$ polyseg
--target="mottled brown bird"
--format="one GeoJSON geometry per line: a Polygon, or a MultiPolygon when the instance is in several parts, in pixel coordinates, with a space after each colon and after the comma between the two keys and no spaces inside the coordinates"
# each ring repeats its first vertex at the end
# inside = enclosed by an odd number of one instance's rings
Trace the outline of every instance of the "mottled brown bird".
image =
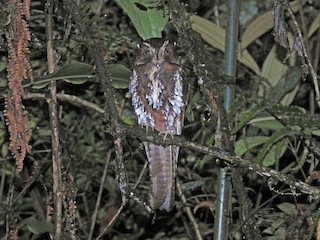
{"type": "MultiPolygon", "coordinates": [[[[180,135],[182,130],[183,122],[183,115],[185,103],[183,97],[183,76],[178,57],[174,54],[174,46],[168,41],[164,41],[160,39],[154,39],[143,43],[136,56],[133,73],[130,84],[129,89],[132,96],[132,104],[138,119],[138,124],[144,126],[157,130],[159,133],[173,135],[180,135]]],[[[175,178],[179,151],[179,147],[174,145],[167,146],[157,145],[150,143],[145,143],[145,148],[150,170],[151,186],[149,196],[149,202],[150,206],[153,210],[160,209],[171,211],[174,205],[175,189],[175,178]]]]}

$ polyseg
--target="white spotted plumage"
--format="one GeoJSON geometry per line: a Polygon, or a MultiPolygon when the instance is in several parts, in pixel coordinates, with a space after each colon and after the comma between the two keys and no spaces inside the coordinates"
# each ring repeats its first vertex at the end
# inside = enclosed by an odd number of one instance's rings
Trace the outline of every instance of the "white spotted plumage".
{"type": "MultiPolygon", "coordinates": [[[[183,75],[178,59],[173,52],[173,45],[166,41],[157,41],[148,42],[143,44],[136,58],[134,68],[129,87],[131,95],[132,105],[137,116],[139,125],[150,127],[161,133],[176,135],[180,135],[182,131],[184,110],[185,105],[183,94],[183,75]]],[[[152,143],[145,143],[145,147],[149,163],[149,167],[151,180],[151,188],[149,196],[149,202],[152,209],[164,209],[168,211],[172,209],[174,201],[175,177],[178,158],[179,147],[174,145],[166,146],[156,145],[152,143]]]]}

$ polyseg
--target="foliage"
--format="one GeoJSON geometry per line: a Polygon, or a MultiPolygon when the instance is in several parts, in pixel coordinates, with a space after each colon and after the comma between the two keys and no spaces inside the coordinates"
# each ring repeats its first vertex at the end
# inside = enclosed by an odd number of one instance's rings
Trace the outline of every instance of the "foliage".
{"type": "MultiPolygon", "coordinates": [[[[28,21],[31,33],[30,46],[30,59],[35,79],[33,84],[24,83],[24,115],[28,118],[31,134],[32,154],[28,154],[21,173],[17,173],[9,148],[9,136],[4,120],[0,124],[0,173],[0,238],[19,236],[15,239],[50,239],[54,226],[52,208],[54,204],[51,153],[51,128],[48,116],[48,83],[56,80],[58,95],[62,158],[62,180],[64,184],[64,216],[62,239],[95,239],[112,220],[121,205],[121,197],[116,182],[114,142],[110,134],[111,126],[105,105],[106,97],[96,77],[97,69],[70,16],[62,4],[55,5],[54,46],[58,70],[48,75],[46,58],[47,52],[45,29],[45,5],[43,1],[35,0],[31,4],[31,17],[28,21]]],[[[278,45],[273,38],[273,1],[244,1],[243,5],[253,4],[258,10],[248,22],[242,23],[239,42],[236,98],[228,115],[228,121],[235,140],[235,153],[247,162],[269,167],[274,171],[287,174],[288,178],[314,185],[318,183],[320,121],[316,115],[320,110],[315,104],[314,88],[310,76],[303,80],[306,74],[303,61],[297,48],[296,32],[294,19],[285,16],[279,19],[281,26],[286,26],[286,36],[289,44],[286,49],[278,45]]],[[[113,92],[118,113],[125,125],[136,125],[127,90],[136,45],[143,39],[162,36],[180,41],[170,22],[162,30],[168,20],[167,6],[161,1],[81,1],[81,11],[85,13],[95,38],[103,42],[105,65],[112,80],[113,92]],[[133,8],[126,7],[125,2],[129,2],[133,8]]],[[[194,220],[204,239],[212,239],[214,216],[213,204],[216,200],[217,186],[215,181],[220,165],[210,156],[182,147],[178,167],[178,177],[186,204],[179,193],[176,197],[176,209],[169,213],[158,212],[154,218],[140,205],[131,199],[114,222],[112,228],[100,239],[195,239],[189,216],[184,210],[185,205],[192,208],[194,220]]],[[[319,220],[318,202],[286,184],[247,170],[243,176],[246,192],[253,204],[251,215],[263,239],[312,239],[319,220]]],[[[205,40],[199,44],[214,56],[215,62],[209,63],[223,68],[223,57],[228,4],[196,0],[185,6],[191,15],[192,29],[205,40]]],[[[208,109],[207,103],[191,70],[196,66],[190,66],[183,49],[179,49],[187,80],[190,84],[189,102],[183,134],[185,138],[198,144],[207,145],[215,140],[215,116],[208,109]]],[[[142,200],[148,197],[149,179],[143,145],[139,140],[128,135],[124,144],[124,156],[130,187],[142,200]]],[[[319,48],[318,34],[320,25],[317,1],[302,2],[291,1],[290,6],[293,13],[298,17],[310,61],[317,67],[319,59],[319,51],[311,51],[319,48]]],[[[1,100],[3,108],[8,84],[6,65],[10,51],[7,42],[10,37],[10,25],[1,16],[0,25],[6,27],[4,32],[0,31],[0,56],[0,84],[1,100]]],[[[242,239],[244,235],[242,228],[243,220],[238,212],[239,202],[238,195],[232,194],[230,214],[230,239],[242,239]]],[[[11,4],[7,3],[8,8],[0,6],[8,16],[11,4]]],[[[225,86],[224,82],[218,81],[219,85],[225,86]]]]}

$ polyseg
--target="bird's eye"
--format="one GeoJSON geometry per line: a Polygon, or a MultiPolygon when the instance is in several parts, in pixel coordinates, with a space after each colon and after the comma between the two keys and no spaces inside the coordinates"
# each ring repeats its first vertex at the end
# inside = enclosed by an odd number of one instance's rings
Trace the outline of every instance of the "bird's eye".
{"type": "Polygon", "coordinates": [[[147,57],[151,55],[151,51],[149,49],[145,49],[143,52],[144,56],[146,56],[147,57]]]}
{"type": "Polygon", "coordinates": [[[171,49],[165,49],[165,53],[164,51],[165,55],[169,56],[167,55],[171,55],[172,52],[171,49]]]}

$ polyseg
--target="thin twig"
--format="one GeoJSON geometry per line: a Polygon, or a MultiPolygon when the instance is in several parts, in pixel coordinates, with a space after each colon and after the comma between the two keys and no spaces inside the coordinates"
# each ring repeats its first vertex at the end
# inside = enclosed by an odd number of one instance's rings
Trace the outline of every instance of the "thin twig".
{"type": "Polygon", "coordinates": [[[300,19],[302,31],[303,34],[302,34],[304,37],[304,41],[308,55],[311,55],[309,45],[308,39],[308,35],[307,35],[308,33],[305,22],[304,18],[303,9],[303,4],[302,0],[299,0],[298,3],[300,19]]]}
{"type": "Polygon", "coordinates": [[[4,239],[7,240],[11,239],[10,235],[10,231],[12,222],[12,213],[13,201],[15,186],[13,183],[14,179],[13,175],[10,180],[9,189],[8,189],[6,205],[7,206],[6,213],[6,233],[4,239]]]}
{"type": "MultiPolygon", "coordinates": [[[[61,169],[62,165],[61,160],[61,152],[59,138],[59,131],[58,108],[56,92],[56,81],[51,81],[49,87],[49,97],[48,101],[51,132],[52,150],[52,158],[53,180],[54,206],[54,240],[60,240],[62,235],[62,205],[63,201],[61,169]]],[[[47,0],[46,7],[46,26],[47,48],[47,53],[48,69],[49,73],[53,73],[55,70],[54,47],[53,40],[53,0],[47,0]]]]}
{"type": "Polygon", "coordinates": [[[122,203],[122,204],[115,215],[113,217],[109,222],[108,224],[99,235],[95,240],[97,240],[101,239],[109,229],[118,217],[119,215],[122,211],[128,200],[126,200],[126,201],[122,203]]]}
{"type": "Polygon", "coordinates": [[[133,190],[135,190],[141,181],[142,178],[147,168],[148,164],[148,163],[146,160],[143,168],[140,173],[138,178],[134,186],[133,185],[133,190]]]}
{"type": "Polygon", "coordinates": [[[182,206],[188,217],[191,223],[194,230],[195,236],[197,240],[201,240],[203,239],[201,234],[200,231],[199,226],[196,221],[194,217],[190,207],[188,206],[187,205],[187,201],[185,196],[182,191],[180,182],[178,179],[176,183],[178,193],[182,201],[182,206]]]}
{"type": "Polygon", "coordinates": [[[104,185],[107,173],[109,163],[111,156],[111,152],[110,150],[107,154],[107,155],[104,168],[103,175],[102,174],[100,185],[98,194],[94,211],[92,216],[92,220],[91,224],[90,231],[88,239],[91,240],[92,238],[95,225],[98,212],[100,205],[102,195],[104,187],[104,185]]]}
{"type": "MultiPolygon", "coordinates": [[[[314,67],[316,72],[318,71],[319,65],[318,65],[320,57],[320,29],[318,28],[316,36],[316,39],[315,44],[317,46],[313,49],[315,49],[314,53],[314,57],[313,66],[316,66],[314,67]]],[[[318,24],[320,24],[320,17],[319,20],[318,24]]]]}
{"type": "Polygon", "coordinates": [[[316,101],[319,107],[320,107],[320,92],[318,82],[318,77],[310,61],[309,57],[304,41],[303,36],[298,23],[290,6],[288,2],[289,1],[286,1],[288,12],[295,26],[295,30],[299,39],[303,51],[303,55],[307,64],[309,70],[313,81],[316,95],[316,101]]]}
{"type": "MultiPolygon", "coordinates": [[[[98,105],[83,99],[74,95],[72,95],[61,93],[57,93],[56,95],[59,100],[67,101],[68,102],[74,105],[79,106],[83,106],[93,110],[100,113],[105,113],[105,110],[103,109],[99,106],[98,105]]],[[[23,94],[23,98],[26,99],[47,98],[46,94],[40,93],[34,93],[28,92],[23,94]]]]}

